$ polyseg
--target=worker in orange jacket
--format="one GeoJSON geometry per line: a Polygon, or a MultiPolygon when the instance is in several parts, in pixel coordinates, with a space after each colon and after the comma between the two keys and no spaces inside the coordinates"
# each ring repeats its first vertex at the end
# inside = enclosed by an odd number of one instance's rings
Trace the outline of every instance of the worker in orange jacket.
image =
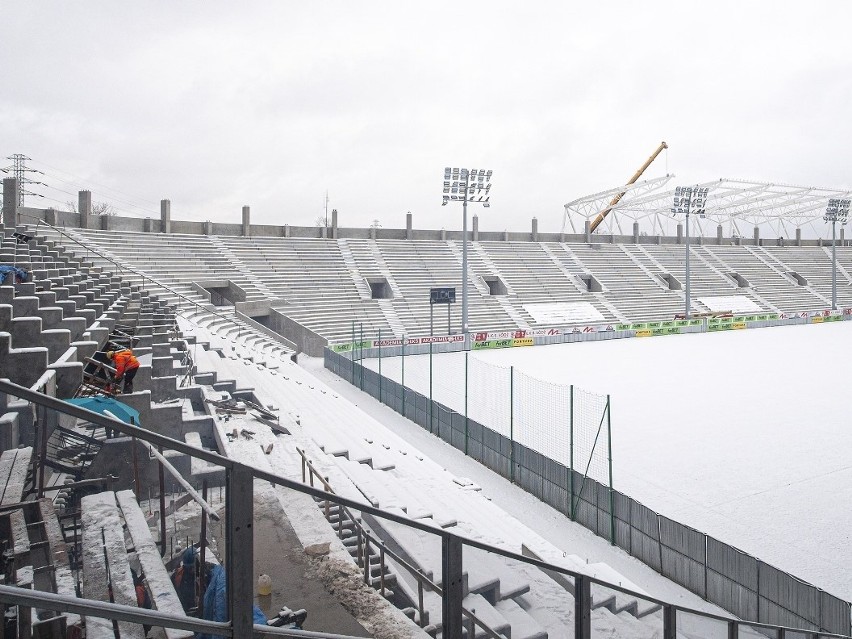
{"type": "Polygon", "coordinates": [[[113,363],[116,370],[115,382],[120,383],[123,379],[124,383],[122,392],[126,394],[133,392],[133,380],[138,370],[140,364],[137,358],[133,354],[131,349],[123,349],[118,351],[108,351],[106,354],[108,359],[113,363]]]}

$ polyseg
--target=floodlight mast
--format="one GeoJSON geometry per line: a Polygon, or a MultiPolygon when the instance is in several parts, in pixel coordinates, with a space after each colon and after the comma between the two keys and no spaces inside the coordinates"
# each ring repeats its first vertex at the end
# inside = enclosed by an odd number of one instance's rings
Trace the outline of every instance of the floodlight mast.
{"type": "Polygon", "coordinates": [[[704,218],[708,187],[701,187],[697,186],[691,187],[676,187],[671,212],[675,214],[685,214],[686,220],[686,243],[685,266],[686,276],[685,305],[685,319],[690,319],[691,311],[690,270],[690,244],[689,221],[690,213],[694,213],[704,218]]]}
{"type": "Polygon", "coordinates": [[[831,222],[832,226],[832,310],[837,310],[837,272],[836,249],[836,225],[839,221],[843,226],[847,222],[851,199],[830,199],[824,217],[824,221],[831,222]]]}
{"type": "Polygon", "coordinates": [[[467,202],[482,203],[484,207],[489,207],[492,170],[456,168],[446,167],[444,173],[443,196],[442,207],[451,202],[461,201],[463,205],[462,292],[462,332],[467,348],[469,331],[468,314],[468,242],[467,219],[467,202]]]}

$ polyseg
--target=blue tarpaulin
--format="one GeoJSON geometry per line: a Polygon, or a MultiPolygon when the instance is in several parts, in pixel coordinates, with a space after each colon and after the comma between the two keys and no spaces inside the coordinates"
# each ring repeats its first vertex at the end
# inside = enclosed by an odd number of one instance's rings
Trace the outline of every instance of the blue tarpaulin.
{"type": "MultiPolygon", "coordinates": [[[[223,622],[228,621],[228,610],[226,588],[226,574],[224,568],[219,565],[214,565],[210,571],[208,585],[203,601],[204,619],[212,621],[223,622]]],[[[268,619],[256,604],[253,609],[253,624],[267,625],[268,619]]],[[[199,635],[199,639],[213,639],[221,635],[206,635],[199,635]]]]}
{"type": "Polygon", "coordinates": [[[6,283],[11,284],[17,282],[22,282],[26,280],[28,276],[27,271],[14,266],[4,265],[0,265],[0,284],[6,283]],[[6,279],[12,280],[7,283],[6,279]]]}
{"type": "Polygon", "coordinates": [[[107,411],[113,415],[118,419],[126,423],[141,426],[139,412],[133,408],[123,403],[116,399],[99,396],[66,399],[65,401],[96,413],[103,414],[107,411]]]}

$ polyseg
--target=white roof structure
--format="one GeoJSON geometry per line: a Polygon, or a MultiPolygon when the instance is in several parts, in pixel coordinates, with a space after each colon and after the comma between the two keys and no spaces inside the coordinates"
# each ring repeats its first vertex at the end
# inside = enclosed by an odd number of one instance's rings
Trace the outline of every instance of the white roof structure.
{"type": "MultiPolygon", "coordinates": [[[[692,216],[694,235],[716,234],[716,225],[721,225],[728,235],[750,235],[753,227],[758,226],[775,237],[788,237],[797,229],[810,225],[816,236],[821,236],[824,229],[822,219],[829,200],[836,198],[850,198],[852,191],[843,189],[761,182],[738,179],[722,179],[696,184],[677,184],[709,189],[704,217],[692,216]]],[[[632,233],[632,222],[644,223],[645,231],[650,221],[652,235],[670,233],[678,221],[672,210],[675,184],[670,184],[675,176],[670,174],[662,177],[655,178],[581,197],[566,204],[562,230],[569,226],[573,233],[583,233],[584,221],[594,219],[598,214],[609,208],[613,199],[624,193],[598,228],[598,232],[628,235],[632,233]]]]}

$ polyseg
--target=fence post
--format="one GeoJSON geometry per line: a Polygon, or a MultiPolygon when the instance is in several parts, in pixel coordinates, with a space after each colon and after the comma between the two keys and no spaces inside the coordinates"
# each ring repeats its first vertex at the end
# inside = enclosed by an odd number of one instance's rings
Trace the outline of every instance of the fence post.
{"type": "Polygon", "coordinates": [[[433,429],[433,360],[432,356],[433,352],[433,345],[430,340],[429,349],[429,432],[432,433],[433,429]]]}
{"type": "Polygon", "coordinates": [[[402,338],[401,355],[401,381],[402,403],[402,413],[403,417],[406,417],[406,409],[405,374],[405,352],[406,338],[404,334],[402,338]]]}
{"type": "Polygon", "coordinates": [[[677,639],[677,609],[672,605],[665,605],[663,609],[663,639],[677,639]]]}
{"type": "Polygon", "coordinates": [[[469,352],[465,350],[465,372],[464,403],[465,427],[465,447],[464,449],[465,455],[468,455],[469,427],[468,418],[468,380],[469,362],[468,360],[469,352]]]}
{"type": "Polygon", "coordinates": [[[510,412],[510,479],[514,484],[515,478],[514,442],[513,428],[514,426],[513,409],[514,404],[513,399],[514,375],[513,372],[515,367],[510,366],[510,386],[509,390],[510,412]]]}
{"type": "Polygon", "coordinates": [[[574,453],[574,385],[570,384],[570,400],[569,423],[569,517],[573,522],[575,519],[574,492],[574,469],[573,465],[574,453]]]}
{"type": "Polygon", "coordinates": [[[734,620],[728,621],[728,628],[727,639],[738,639],[739,631],[738,626],[738,622],[734,620]]]}
{"type": "Polygon", "coordinates": [[[252,637],[253,615],[254,572],[253,549],[253,476],[247,467],[235,466],[227,471],[226,520],[227,530],[226,543],[227,551],[226,576],[229,616],[234,637],[252,637]]]}
{"type": "Polygon", "coordinates": [[[351,334],[351,346],[350,350],[351,370],[351,374],[350,381],[353,386],[355,385],[355,322],[353,319],[352,323],[351,334]]]}
{"type": "Polygon", "coordinates": [[[615,545],[616,541],[615,537],[616,533],[614,506],[613,478],[612,459],[611,421],[611,400],[608,393],[606,406],[607,416],[608,457],[609,465],[609,501],[611,525],[611,545],[615,545]]]}
{"type": "Polygon", "coordinates": [[[463,557],[463,548],[461,539],[453,535],[445,534],[442,538],[442,634],[444,639],[462,639],[462,625],[463,575],[462,567],[463,557]]]}
{"type": "Polygon", "coordinates": [[[575,630],[574,635],[575,639],[591,639],[591,603],[590,582],[588,577],[583,575],[575,575],[574,580],[575,615],[575,630]]]}
{"type": "Polygon", "coordinates": [[[381,348],[381,330],[379,327],[378,332],[378,398],[380,403],[382,403],[382,374],[381,367],[382,363],[381,348]]]}
{"type": "Polygon", "coordinates": [[[363,354],[364,338],[363,327],[363,323],[360,323],[360,332],[359,355],[359,376],[360,388],[363,392],[364,388],[364,379],[363,354]]]}

